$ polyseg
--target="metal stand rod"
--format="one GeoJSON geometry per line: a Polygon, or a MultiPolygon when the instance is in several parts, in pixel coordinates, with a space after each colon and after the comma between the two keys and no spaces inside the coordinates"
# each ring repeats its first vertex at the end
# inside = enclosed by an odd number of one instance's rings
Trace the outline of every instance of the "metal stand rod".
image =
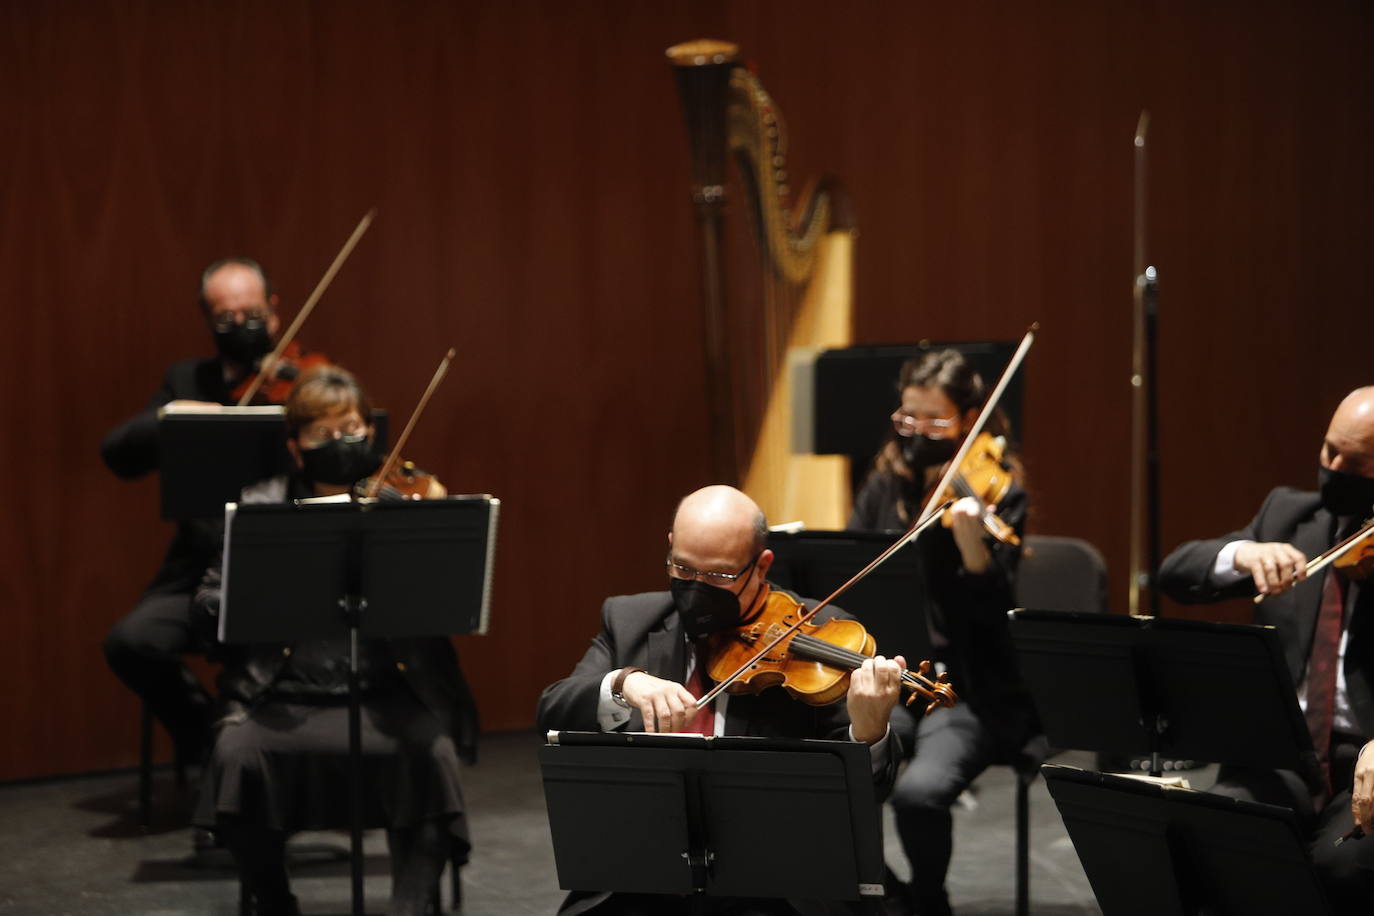
{"type": "Polygon", "coordinates": [[[365,600],[354,596],[348,596],[343,601],[350,631],[350,661],[348,679],[349,700],[348,705],[349,775],[351,813],[350,838],[351,916],[365,916],[365,905],[362,836],[362,800],[359,667],[360,663],[359,638],[360,612],[366,605],[365,600]]]}

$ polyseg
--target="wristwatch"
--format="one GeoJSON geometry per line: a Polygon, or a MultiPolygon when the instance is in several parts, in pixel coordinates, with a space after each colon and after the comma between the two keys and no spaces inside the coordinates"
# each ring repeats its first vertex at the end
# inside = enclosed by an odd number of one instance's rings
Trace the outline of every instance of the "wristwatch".
{"type": "Polygon", "coordinates": [[[633,666],[626,666],[621,669],[613,680],[610,690],[612,700],[621,707],[627,709],[631,708],[631,704],[626,699],[623,694],[624,682],[629,675],[636,672],[642,672],[646,669],[633,666]]]}

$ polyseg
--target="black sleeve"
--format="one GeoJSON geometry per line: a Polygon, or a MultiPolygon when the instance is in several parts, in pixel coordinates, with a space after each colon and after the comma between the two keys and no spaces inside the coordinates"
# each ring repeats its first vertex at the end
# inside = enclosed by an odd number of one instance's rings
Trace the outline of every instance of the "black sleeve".
{"type": "Polygon", "coordinates": [[[601,683],[607,673],[618,667],[609,618],[611,600],[607,599],[602,608],[602,630],[596,635],[587,651],[569,676],[550,685],[543,692],[537,704],[537,725],[540,731],[555,730],[595,731],[599,729],[597,714],[601,683]]]}
{"type": "Polygon", "coordinates": [[[169,368],[159,389],[153,394],[145,408],[109,432],[102,441],[101,454],[106,466],[119,477],[129,479],[140,477],[158,468],[159,458],[157,435],[157,410],[176,398],[173,379],[174,366],[169,368]]]}
{"type": "Polygon", "coordinates": [[[1262,540],[1257,533],[1261,522],[1280,491],[1275,489],[1269,494],[1260,510],[1246,527],[1218,538],[1185,542],[1168,555],[1161,565],[1158,578],[1158,586],[1163,593],[1175,601],[1185,604],[1209,603],[1226,599],[1252,596],[1256,593],[1253,580],[1248,577],[1225,587],[1218,586],[1212,582],[1211,575],[1217,555],[1226,544],[1238,540],[1262,540]]]}
{"type": "MultiPolygon", "coordinates": [[[[988,569],[980,574],[970,573],[960,565],[957,574],[957,579],[970,608],[990,614],[1000,619],[1014,603],[1014,587],[1022,549],[1021,544],[1006,544],[987,534],[985,538],[991,557],[988,569]]],[[[1012,528],[1023,542],[1028,502],[1027,492],[1020,485],[1013,484],[996,508],[996,513],[1003,522],[1012,528]]]]}

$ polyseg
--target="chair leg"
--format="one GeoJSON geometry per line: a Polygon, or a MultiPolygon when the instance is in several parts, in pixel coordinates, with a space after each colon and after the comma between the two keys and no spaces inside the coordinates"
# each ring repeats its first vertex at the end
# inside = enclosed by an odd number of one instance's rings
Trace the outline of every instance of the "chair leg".
{"type": "Polygon", "coordinates": [[[1016,916],[1029,916],[1029,814],[1028,805],[1030,784],[1034,777],[1034,771],[1027,773],[1017,772],[1015,809],[1016,827],[1016,916]]]}
{"type": "Polygon", "coordinates": [[[138,823],[144,827],[150,826],[151,818],[153,718],[151,711],[146,703],[141,703],[139,772],[138,791],[138,823]]]}

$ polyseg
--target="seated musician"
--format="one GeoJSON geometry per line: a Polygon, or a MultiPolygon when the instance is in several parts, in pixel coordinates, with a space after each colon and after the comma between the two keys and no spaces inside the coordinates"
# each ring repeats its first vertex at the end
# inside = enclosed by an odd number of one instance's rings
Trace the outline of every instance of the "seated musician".
{"type": "MultiPolygon", "coordinates": [[[[181,660],[192,645],[190,600],[212,556],[216,540],[214,524],[180,523],[162,564],[135,607],[112,627],[103,648],[112,671],[145,702],[170,733],[183,760],[198,761],[209,746],[214,715],[211,698],[181,660]]],[[[142,410],[110,432],[102,442],[102,456],[109,469],[123,479],[138,478],[160,466],[157,427],[157,409],[170,404],[233,404],[232,389],[251,373],[258,360],[269,352],[280,326],[276,312],[278,299],[264,270],[248,258],[229,258],[212,263],[202,274],[199,303],[216,347],[217,357],[176,361],[167,370],[161,385],[142,410]]]]}
{"type": "Polygon", "coordinates": [[[1330,421],[1320,453],[1317,493],[1281,487],[1270,492],[1253,520],[1246,527],[1216,539],[1187,542],[1172,552],[1160,567],[1159,584],[1162,592],[1182,603],[1200,603],[1259,594],[1267,596],[1257,607],[1257,622],[1277,628],[1318,757],[1316,772],[1304,774],[1223,765],[1214,791],[1230,796],[1286,806],[1311,830],[1313,859],[1335,910],[1343,914],[1374,912],[1374,838],[1335,845],[1335,840],[1358,824],[1369,834],[1374,830],[1374,701],[1374,588],[1330,565],[1306,582],[1305,563],[1354,531],[1374,513],[1374,386],[1355,390],[1341,402],[1330,421]]]}
{"type": "MultiPolygon", "coordinates": [[[[896,707],[892,723],[915,756],[899,777],[890,799],[903,849],[912,869],[908,904],[918,915],[950,913],[944,882],[952,850],[952,803],[990,763],[1007,762],[1039,730],[1031,699],[1019,679],[1007,625],[1006,612],[1014,606],[1014,581],[1021,547],[993,539],[981,522],[982,503],[966,496],[952,505],[952,527],[934,527],[924,532],[910,549],[918,550],[921,578],[917,600],[927,613],[936,660],[948,670],[962,701],[956,706],[915,723],[905,707],[896,707]]],[[[893,429],[855,500],[850,529],[900,532],[915,522],[987,398],[983,381],[958,350],[940,350],[909,361],[899,375],[900,406],[892,415],[893,429]]],[[[1020,536],[1026,515],[1027,495],[1016,481],[1020,467],[1011,460],[1012,484],[992,510],[1020,536]]],[[[994,415],[986,426],[994,434],[1006,433],[1005,419],[994,415]]]]}
{"type": "MultiPolygon", "coordinates": [[[[285,869],[285,842],[290,833],[305,829],[346,827],[350,823],[347,710],[348,636],[295,644],[224,647],[225,665],[219,684],[224,710],[202,789],[195,823],[216,830],[233,855],[259,915],[297,912],[285,869]]],[[[421,914],[455,843],[469,848],[458,762],[474,758],[477,730],[476,711],[452,646],[446,638],[367,640],[361,653],[362,704],[361,737],[366,825],[386,827],[393,856],[393,894],[390,914],[421,914]]],[[[377,468],[368,399],[352,375],[335,366],[304,372],[285,403],[290,450],[297,463],[296,472],[246,488],[243,503],[281,502],[293,498],[342,494],[377,468]]],[[[213,563],[196,598],[198,608],[213,618],[220,605],[220,566],[213,563]]]]}
{"type": "MultiPolygon", "coordinates": [[[[747,495],[731,487],[710,486],[688,495],[679,505],[669,536],[667,568],[670,591],[608,598],[602,609],[600,632],[570,676],[547,687],[538,703],[538,726],[545,730],[611,730],[824,738],[867,742],[873,753],[875,783],[881,797],[890,786],[900,754],[899,740],[889,734],[888,715],[897,699],[903,660],[875,657],[853,672],[846,702],[816,708],[795,700],[780,686],[755,695],[722,693],[709,708],[698,709],[695,699],[705,692],[705,637],[756,616],[771,591],[766,576],[774,555],[765,546],[767,528],[762,511],[747,495]]],[[[573,893],[564,904],[563,913],[686,913],[688,904],[680,898],[573,893]]],[[[729,912],[795,912],[784,902],[736,903],[729,912]]],[[[818,621],[845,614],[829,607],[818,614],[818,621]]]]}

